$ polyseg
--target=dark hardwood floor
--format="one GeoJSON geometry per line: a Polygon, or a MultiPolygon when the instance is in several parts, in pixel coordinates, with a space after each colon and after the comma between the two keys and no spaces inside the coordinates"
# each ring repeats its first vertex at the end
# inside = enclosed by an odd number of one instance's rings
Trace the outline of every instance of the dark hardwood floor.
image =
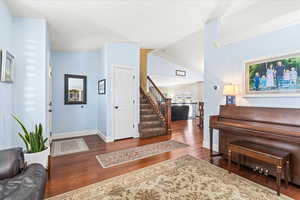
{"type": "MultiPolygon", "coordinates": [[[[87,136],[83,137],[91,151],[62,156],[52,158],[51,163],[51,176],[47,183],[45,196],[48,197],[56,195],[91,184],[141,168],[170,159],[176,158],[186,154],[189,154],[200,159],[209,160],[209,150],[202,147],[202,139],[203,141],[202,131],[198,127],[196,121],[188,120],[190,121],[177,121],[172,124],[172,135],[158,137],[147,139],[130,139],[122,140],[112,143],[106,143],[101,140],[99,136],[95,135],[87,136]],[[138,146],[167,140],[172,139],[191,145],[188,148],[180,149],[143,159],[113,167],[104,169],[100,165],[96,159],[95,156],[99,154],[138,146]]],[[[232,170],[233,172],[260,184],[264,185],[275,190],[276,186],[275,181],[273,177],[266,177],[258,174],[247,168],[242,167],[239,171],[236,165],[232,165],[232,170]]],[[[300,186],[290,185],[286,190],[283,186],[281,192],[295,199],[300,199],[300,186]]],[[[215,164],[223,168],[227,168],[227,161],[222,159],[215,158],[215,164]]]]}

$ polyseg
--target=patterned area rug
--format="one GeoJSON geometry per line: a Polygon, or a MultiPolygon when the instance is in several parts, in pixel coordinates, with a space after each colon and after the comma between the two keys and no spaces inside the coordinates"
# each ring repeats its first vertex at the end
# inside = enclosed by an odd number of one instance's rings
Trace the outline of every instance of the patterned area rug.
{"type": "Polygon", "coordinates": [[[131,172],[127,174],[116,177],[100,182],[60,195],[47,199],[50,200],[124,200],[292,200],[285,195],[277,196],[275,191],[269,189],[232,173],[230,174],[225,170],[209,163],[203,160],[199,160],[191,156],[187,155],[177,159],[167,161],[131,172]]]}
{"type": "Polygon", "coordinates": [[[69,154],[86,151],[89,151],[89,149],[86,143],[83,138],[78,138],[76,139],[72,139],[56,141],[53,142],[51,150],[51,155],[55,157],[56,156],[64,155],[69,154]]]}
{"type": "Polygon", "coordinates": [[[106,168],[118,165],[132,161],[148,157],[177,149],[187,147],[188,145],[172,140],[168,140],[170,141],[167,141],[151,144],[141,146],[127,149],[99,155],[95,156],[100,163],[103,168],[106,168]]]}

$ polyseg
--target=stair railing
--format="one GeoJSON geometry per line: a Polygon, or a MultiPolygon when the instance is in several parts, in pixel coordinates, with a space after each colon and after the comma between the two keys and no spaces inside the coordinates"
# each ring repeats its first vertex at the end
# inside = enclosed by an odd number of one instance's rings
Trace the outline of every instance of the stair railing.
{"type": "Polygon", "coordinates": [[[171,131],[171,99],[166,97],[160,90],[149,76],[147,76],[147,89],[148,89],[147,93],[150,98],[151,98],[152,102],[152,104],[154,104],[155,109],[160,116],[163,121],[164,121],[167,132],[170,133],[171,131]]]}

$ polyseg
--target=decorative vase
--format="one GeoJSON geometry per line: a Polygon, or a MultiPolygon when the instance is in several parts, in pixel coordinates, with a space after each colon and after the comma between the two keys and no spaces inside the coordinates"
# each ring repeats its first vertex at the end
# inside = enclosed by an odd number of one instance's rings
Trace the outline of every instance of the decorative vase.
{"type": "Polygon", "coordinates": [[[41,152],[33,153],[24,153],[24,156],[26,163],[27,161],[27,165],[33,164],[34,163],[38,163],[44,166],[45,169],[49,168],[48,167],[48,156],[50,152],[48,147],[47,149],[41,152]]]}

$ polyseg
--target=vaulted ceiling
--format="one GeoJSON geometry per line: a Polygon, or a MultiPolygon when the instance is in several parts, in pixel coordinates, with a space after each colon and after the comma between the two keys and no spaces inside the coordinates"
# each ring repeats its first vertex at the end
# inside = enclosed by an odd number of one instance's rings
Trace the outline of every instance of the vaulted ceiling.
{"type": "MultiPolygon", "coordinates": [[[[246,1],[242,0],[237,0],[235,1],[219,1],[219,2],[211,13],[209,19],[220,17],[221,18],[220,23],[219,37],[215,44],[218,46],[222,46],[259,35],[274,31],[287,26],[300,23],[300,0],[262,0],[264,1],[250,0],[246,1]]],[[[155,54],[165,58],[185,67],[200,71],[203,71],[203,29],[199,29],[199,30],[175,42],[153,52],[155,54]]]]}
{"type": "Polygon", "coordinates": [[[233,40],[248,37],[257,33],[265,31],[275,24],[274,19],[280,18],[282,24],[289,22],[296,23],[300,18],[299,10],[300,6],[300,0],[5,0],[14,16],[24,17],[43,18],[48,21],[52,48],[56,50],[73,51],[78,51],[93,50],[101,48],[105,42],[120,42],[124,41],[136,42],[143,48],[151,48],[156,49],[166,56],[172,57],[178,64],[182,64],[200,70],[202,59],[202,49],[201,33],[206,22],[214,18],[222,18],[222,27],[219,43],[225,44],[233,40]],[[267,22],[273,22],[268,27],[267,22]]]}
{"type": "Polygon", "coordinates": [[[238,10],[249,3],[242,4],[237,2],[248,2],[245,0],[6,0],[14,16],[26,17],[43,18],[48,21],[52,46],[55,50],[92,50],[100,48],[106,42],[117,42],[128,41],[140,43],[141,47],[158,49],[166,46],[202,28],[208,19],[222,15],[225,11],[228,13],[238,10]]]}
{"type": "Polygon", "coordinates": [[[130,41],[139,43],[141,47],[154,48],[160,48],[169,44],[193,32],[203,26],[216,4],[215,0],[206,1],[192,0],[182,1],[184,0],[7,0],[7,3],[11,10],[14,16],[31,17],[44,18],[48,21],[52,44],[54,49],[59,50],[92,50],[101,47],[105,42],[130,41]]]}

